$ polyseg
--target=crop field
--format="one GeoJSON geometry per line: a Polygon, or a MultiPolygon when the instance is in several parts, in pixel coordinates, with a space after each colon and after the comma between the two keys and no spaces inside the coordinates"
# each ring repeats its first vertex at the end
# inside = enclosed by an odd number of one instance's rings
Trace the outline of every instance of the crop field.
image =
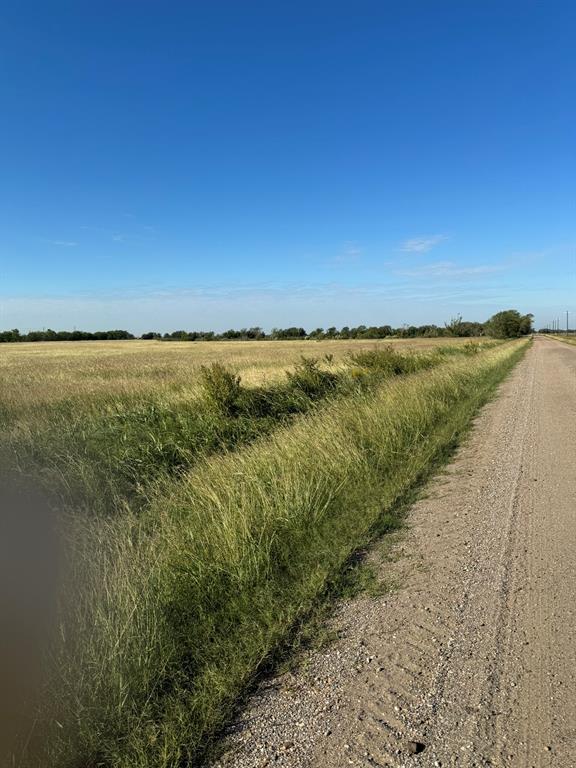
{"type": "Polygon", "coordinates": [[[199,765],[250,686],[279,654],[288,652],[296,628],[335,588],[355,551],[400,525],[402,504],[458,442],[476,412],[525,352],[529,342],[433,339],[402,342],[112,342],[7,344],[0,347],[0,436],[7,470],[40,487],[57,513],[68,575],[60,599],[58,630],[46,658],[47,680],[31,733],[22,733],[22,748],[13,765],[96,768],[168,768],[199,765]]]}

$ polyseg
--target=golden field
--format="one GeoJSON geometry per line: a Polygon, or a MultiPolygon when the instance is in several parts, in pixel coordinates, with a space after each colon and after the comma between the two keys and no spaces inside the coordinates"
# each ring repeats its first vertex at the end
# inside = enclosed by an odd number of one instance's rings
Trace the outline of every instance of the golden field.
{"type": "Polygon", "coordinates": [[[245,384],[252,385],[275,381],[283,377],[285,371],[303,356],[320,357],[333,354],[334,364],[343,361],[350,353],[392,346],[396,349],[427,350],[440,346],[465,344],[470,338],[431,338],[427,339],[263,341],[172,342],[131,340],[125,341],[35,342],[0,344],[0,400],[14,407],[53,402],[74,397],[84,398],[100,394],[131,394],[163,391],[165,395],[179,396],[195,390],[195,374],[199,366],[220,362],[238,372],[245,384]]]}

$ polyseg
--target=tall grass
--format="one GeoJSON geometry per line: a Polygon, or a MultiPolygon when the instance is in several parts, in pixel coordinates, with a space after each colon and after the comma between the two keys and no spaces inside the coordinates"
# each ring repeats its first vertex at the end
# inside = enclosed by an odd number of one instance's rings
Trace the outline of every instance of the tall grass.
{"type": "Polygon", "coordinates": [[[555,339],[572,345],[576,345],[576,334],[550,334],[546,337],[555,339]]]}
{"type": "MultiPolygon", "coordinates": [[[[55,665],[58,672],[46,703],[53,715],[45,720],[49,747],[42,764],[69,768],[170,768],[196,765],[244,691],[299,620],[327,590],[353,551],[395,522],[396,503],[457,440],[473,415],[523,353],[526,343],[515,342],[463,357],[443,358],[444,364],[427,364],[414,376],[389,378],[377,386],[361,386],[235,453],[200,457],[193,468],[180,477],[158,476],[148,491],[149,503],[138,512],[93,519],[76,515],[70,522],[70,538],[75,544],[73,589],[55,665]]],[[[231,384],[231,396],[236,408],[238,393],[231,384]]]]}
{"type": "Polygon", "coordinates": [[[162,392],[142,394],[109,394],[81,400],[73,398],[38,407],[23,419],[18,410],[0,414],[3,425],[2,444],[11,450],[14,462],[21,470],[41,475],[45,484],[58,492],[65,503],[90,510],[92,514],[106,514],[145,503],[149,487],[158,477],[181,472],[193,466],[201,457],[247,444],[316,407],[320,401],[349,394],[362,387],[373,387],[390,376],[402,375],[440,364],[447,354],[465,354],[481,345],[460,345],[452,350],[448,347],[411,355],[388,346],[354,354],[337,367],[321,365],[317,359],[304,357],[285,374],[284,380],[265,385],[246,387],[237,373],[217,362],[200,367],[195,383],[194,395],[176,403],[162,392]]]}
{"type": "Polygon", "coordinates": [[[350,352],[391,346],[406,351],[428,351],[445,344],[457,346],[467,342],[464,338],[439,338],[422,339],[289,341],[205,342],[198,344],[187,342],[128,341],[27,343],[0,345],[0,402],[8,404],[11,409],[36,409],[43,404],[49,404],[74,398],[80,403],[100,397],[132,395],[141,396],[161,394],[164,399],[181,400],[194,395],[194,377],[199,366],[220,362],[239,372],[244,383],[251,386],[267,384],[284,379],[284,370],[297,363],[302,355],[321,357],[328,353],[338,365],[350,352]]]}

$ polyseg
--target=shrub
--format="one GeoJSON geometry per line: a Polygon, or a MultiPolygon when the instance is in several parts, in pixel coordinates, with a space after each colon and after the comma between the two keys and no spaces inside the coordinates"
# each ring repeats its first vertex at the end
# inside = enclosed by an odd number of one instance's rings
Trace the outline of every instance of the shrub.
{"type": "Polygon", "coordinates": [[[356,366],[380,377],[400,375],[431,367],[435,364],[435,359],[433,355],[419,354],[402,354],[389,346],[382,349],[366,350],[350,355],[350,361],[356,366]]]}
{"type": "Polygon", "coordinates": [[[238,409],[238,402],[242,391],[241,386],[241,378],[221,364],[216,362],[208,366],[201,365],[199,375],[200,385],[206,402],[222,414],[230,416],[235,414],[238,409]]]}
{"type": "Polygon", "coordinates": [[[302,356],[301,361],[295,365],[293,372],[286,371],[288,380],[289,388],[303,394],[312,400],[320,398],[336,388],[338,382],[338,378],[337,374],[323,370],[319,366],[319,361],[315,358],[307,358],[302,356]]]}

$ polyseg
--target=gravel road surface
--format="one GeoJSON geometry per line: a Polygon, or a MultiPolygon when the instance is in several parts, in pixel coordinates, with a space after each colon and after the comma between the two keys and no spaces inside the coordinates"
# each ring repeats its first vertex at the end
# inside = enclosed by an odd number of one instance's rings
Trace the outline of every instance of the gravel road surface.
{"type": "Polygon", "coordinates": [[[384,561],[373,554],[383,578],[399,586],[379,598],[362,597],[340,605],[331,622],[338,639],[323,650],[309,653],[297,673],[264,682],[226,738],[228,750],[216,768],[263,768],[270,765],[291,768],[338,768],[348,766],[444,766],[516,768],[576,768],[576,348],[539,337],[525,357],[477,419],[471,436],[446,471],[430,484],[428,495],[414,506],[408,517],[409,531],[397,540],[384,561]]]}

